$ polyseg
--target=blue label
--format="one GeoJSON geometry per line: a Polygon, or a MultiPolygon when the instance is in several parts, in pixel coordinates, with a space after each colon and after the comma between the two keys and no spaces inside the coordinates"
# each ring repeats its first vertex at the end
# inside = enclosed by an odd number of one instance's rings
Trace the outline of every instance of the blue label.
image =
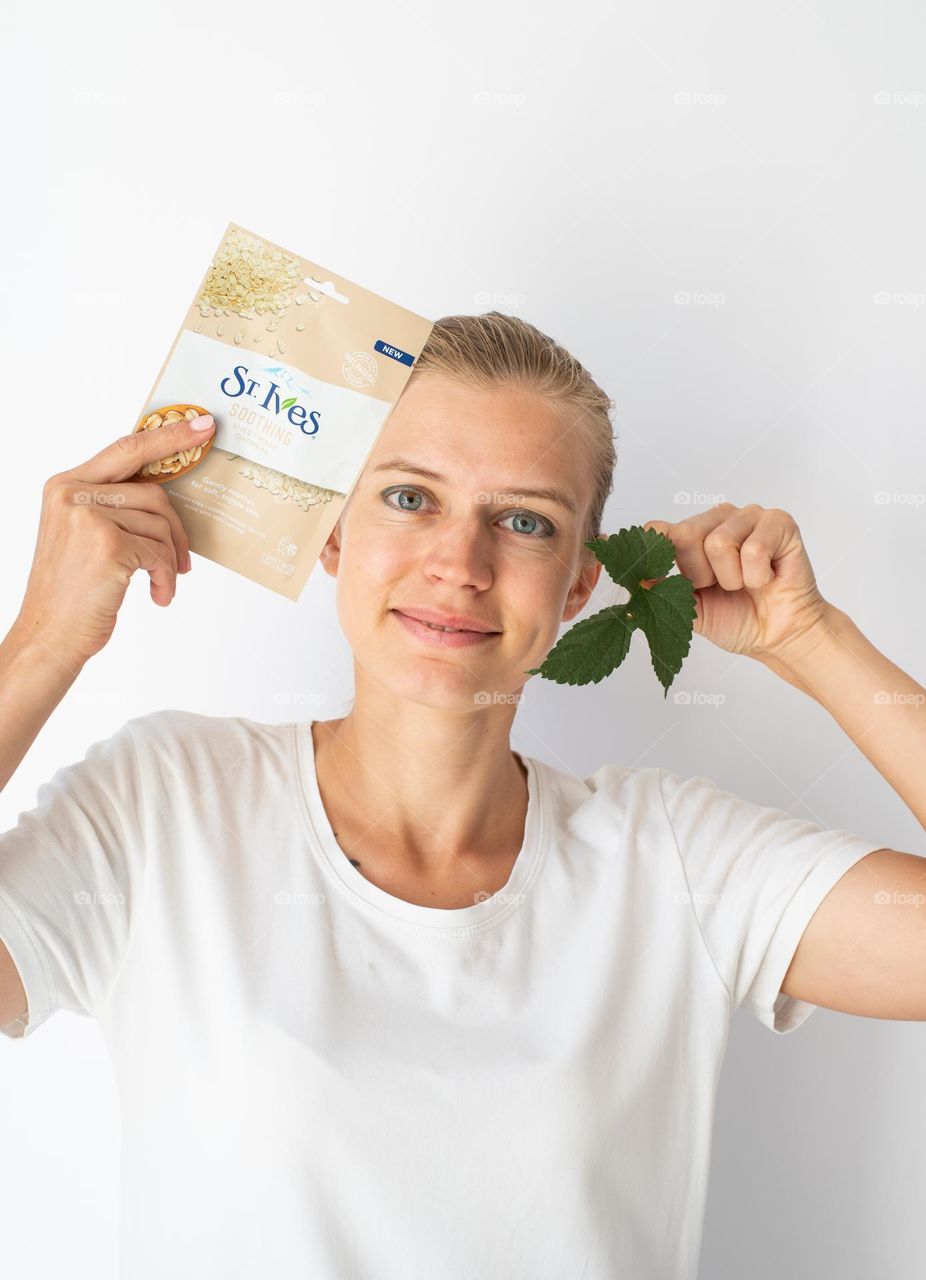
{"type": "Polygon", "coordinates": [[[381,340],[377,340],[374,344],[374,350],[378,352],[386,355],[406,365],[412,365],[414,361],[414,357],[407,352],[385,343],[381,340]]]}

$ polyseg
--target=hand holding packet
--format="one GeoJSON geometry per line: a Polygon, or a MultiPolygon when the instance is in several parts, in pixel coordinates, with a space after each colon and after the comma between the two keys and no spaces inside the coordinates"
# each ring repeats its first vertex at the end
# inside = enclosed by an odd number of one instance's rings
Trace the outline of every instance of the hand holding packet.
{"type": "Polygon", "coordinates": [[[194,405],[214,416],[216,427],[211,448],[192,465],[182,464],[178,474],[160,482],[186,528],[192,550],[291,600],[297,600],[433,327],[433,323],[231,222],[190,306],[138,420],[140,427],[160,407],[194,405]]]}

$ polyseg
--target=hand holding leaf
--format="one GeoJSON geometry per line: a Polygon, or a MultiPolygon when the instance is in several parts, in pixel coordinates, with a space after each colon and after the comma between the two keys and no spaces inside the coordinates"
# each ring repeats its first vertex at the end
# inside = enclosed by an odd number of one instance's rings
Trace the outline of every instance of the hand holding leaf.
{"type": "Polygon", "coordinates": [[[677,523],[653,520],[646,522],[671,539],[680,571],[692,579],[698,611],[694,631],[727,652],[748,656],[765,663],[792,660],[813,649],[827,630],[827,617],[831,607],[820,592],[797,522],[788,511],[751,504],[740,507],[726,501],[677,523]]]}

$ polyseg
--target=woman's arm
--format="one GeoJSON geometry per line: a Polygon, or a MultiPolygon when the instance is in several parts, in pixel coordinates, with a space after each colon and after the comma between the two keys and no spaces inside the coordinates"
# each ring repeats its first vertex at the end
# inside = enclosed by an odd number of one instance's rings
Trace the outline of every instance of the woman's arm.
{"type": "MultiPolygon", "coordinates": [[[[725,503],[674,525],[650,520],[675,544],[679,569],[694,582],[697,612],[694,630],[725,650],[752,657],[824,706],[910,809],[922,826],[926,827],[926,690],[873,646],[849,617],[821,596],[797,524],[787,512],[753,505],[741,508],[725,503]]],[[[926,1020],[926,858],[884,847],[867,854],[845,872],[826,896],[803,933],[780,990],[791,997],[852,1014],[884,1018],[926,1020]]]]}
{"type": "Polygon", "coordinates": [[[808,636],[798,651],[784,656],[772,654],[759,658],[771,671],[815,700],[828,711],[909,808],[922,827],[926,828],[926,689],[876,648],[846,613],[829,604],[816,632],[808,636]]]}
{"type": "Polygon", "coordinates": [[[214,430],[214,422],[208,414],[197,430],[186,420],[118,438],[78,467],[52,475],[44,486],[36,546],[22,607],[0,648],[0,790],[6,785],[39,732],[85,664],[109,642],[131,577],[138,567],[150,573],[152,600],[167,607],[175,595],[177,575],[191,568],[188,540],[183,525],[162,488],[157,483],[131,480],[145,463],[159,459],[214,430]]]}
{"type": "Polygon", "coordinates": [[[37,634],[29,634],[18,618],[0,645],[0,791],[16,770],[43,726],[80,673],[81,664],[60,656],[37,634]]]}

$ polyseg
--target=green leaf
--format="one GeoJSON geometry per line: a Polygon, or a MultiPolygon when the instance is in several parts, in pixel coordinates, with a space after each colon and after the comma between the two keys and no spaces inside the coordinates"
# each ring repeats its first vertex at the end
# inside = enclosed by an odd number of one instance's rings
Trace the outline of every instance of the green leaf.
{"type": "Polygon", "coordinates": [[[570,684],[598,683],[623,661],[629,649],[630,640],[635,624],[627,615],[627,604],[607,607],[578,623],[562,636],[539,668],[529,670],[531,674],[540,674],[559,683],[570,684]]]}
{"type": "Polygon", "coordinates": [[[647,589],[642,586],[632,593],[628,608],[637,626],[642,630],[649,644],[652,666],[664,689],[664,698],[689,651],[696,610],[693,585],[690,579],[680,574],[664,578],[647,589]]]}
{"type": "Polygon", "coordinates": [[[632,592],[642,580],[654,579],[668,574],[675,560],[674,546],[668,538],[654,530],[644,530],[640,525],[622,529],[606,539],[594,539],[583,544],[591,549],[615,582],[632,592]]]}
{"type": "Polygon", "coordinates": [[[675,549],[670,539],[655,530],[633,525],[607,537],[586,542],[613,580],[631,593],[626,604],[610,606],[573,626],[560,638],[539,668],[528,669],[527,674],[538,674],[562,684],[598,683],[625,661],[634,630],[640,629],[649,644],[652,666],[666,694],[689,651],[694,622],[697,616],[693,583],[682,574],[667,576],[675,561],[675,549]],[[642,583],[661,578],[647,587],[642,583]]]}
{"type": "Polygon", "coordinates": [[[281,409],[287,409],[294,405],[297,401],[297,397],[292,397],[282,402],[281,409]]]}

